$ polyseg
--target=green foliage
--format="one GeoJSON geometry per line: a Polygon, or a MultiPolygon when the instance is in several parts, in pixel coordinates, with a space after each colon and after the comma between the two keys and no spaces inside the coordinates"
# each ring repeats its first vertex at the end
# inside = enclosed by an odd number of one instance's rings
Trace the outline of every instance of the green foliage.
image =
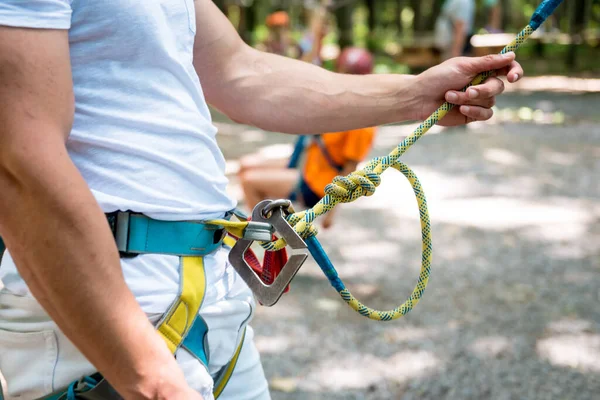
{"type": "MultiPolygon", "coordinates": [[[[366,47],[377,54],[377,72],[405,72],[407,68],[393,62],[389,56],[399,49],[400,44],[432,34],[435,22],[445,0],[377,0],[371,3],[365,0],[335,0],[334,3],[344,3],[345,7],[332,13],[333,28],[326,37],[326,44],[338,43],[345,40],[357,46],[366,47]],[[375,6],[374,27],[369,28],[369,4],[375,6]]],[[[305,6],[321,0],[215,0],[221,9],[226,9],[233,24],[241,29],[246,29],[248,18],[244,19],[244,11],[252,10],[251,26],[252,34],[241,34],[254,44],[265,42],[268,32],[264,22],[267,15],[277,9],[284,9],[289,12],[292,24],[292,36],[298,40],[306,31],[307,17],[305,6]]],[[[577,48],[577,70],[598,71],[593,61],[598,58],[597,49],[600,44],[600,0],[567,0],[559,7],[554,16],[543,26],[546,32],[557,30],[563,33],[575,34],[582,29],[587,35],[598,37],[577,48]],[[574,24],[576,13],[581,19],[581,10],[585,10],[584,27],[574,24]]],[[[527,22],[534,10],[542,0],[497,0],[502,7],[502,24],[504,32],[516,32],[527,22]]],[[[567,72],[565,60],[569,58],[568,46],[557,46],[544,44],[544,62],[535,62],[537,69],[545,69],[538,66],[545,62],[549,71],[567,72]]],[[[475,30],[480,31],[488,24],[489,10],[486,0],[476,0],[477,12],[475,30]]],[[[520,57],[535,60],[539,55],[540,47],[521,52],[520,57]]],[[[573,48],[570,55],[575,54],[573,48]]]]}

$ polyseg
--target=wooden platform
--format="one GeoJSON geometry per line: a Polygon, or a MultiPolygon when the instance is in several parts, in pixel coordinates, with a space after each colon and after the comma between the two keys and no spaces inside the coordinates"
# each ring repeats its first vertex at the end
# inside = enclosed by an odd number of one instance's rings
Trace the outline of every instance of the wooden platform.
{"type": "MultiPolygon", "coordinates": [[[[399,43],[401,50],[398,54],[394,56],[395,61],[406,65],[412,69],[425,69],[438,64],[442,61],[440,52],[437,49],[431,36],[426,37],[422,37],[411,40],[404,40],[399,43]]],[[[471,39],[472,50],[473,56],[481,56],[498,53],[509,43],[515,38],[516,33],[498,33],[496,34],[488,34],[474,35],[471,39]]],[[[588,34],[582,37],[574,37],[568,34],[556,32],[548,32],[544,33],[536,32],[529,39],[530,42],[540,42],[544,44],[556,44],[567,45],[577,41],[582,41],[590,43],[595,41],[600,43],[600,37],[593,37],[588,34]]]]}
{"type": "Polygon", "coordinates": [[[425,69],[438,64],[442,61],[440,52],[435,45],[435,42],[433,36],[424,36],[416,38],[406,39],[399,42],[399,52],[394,57],[396,62],[407,65],[412,70],[425,69]]]}
{"type": "Polygon", "coordinates": [[[478,57],[498,53],[515,38],[516,34],[510,33],[501,33],[497,34],[474,35],[471,39],[471,43],[473,55],[478,57]]]}

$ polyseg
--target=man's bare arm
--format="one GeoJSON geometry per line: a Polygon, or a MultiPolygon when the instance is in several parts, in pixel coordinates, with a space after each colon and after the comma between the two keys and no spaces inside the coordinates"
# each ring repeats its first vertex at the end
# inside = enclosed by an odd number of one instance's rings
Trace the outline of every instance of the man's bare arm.
{"type": "Polygon", "coordinates": [[[379,76],[355,76],[336,74],[311,64],[256,50],[245,44],[227,19],[210,0],[196,0],[197,27],[194,62],[208,102],[235,120],[269,130],[290,133],[319,133],[355,129],[410,118],[410,113],[416,106],[408,94],[414,77],[397,75],[379,76]],[[399,112],[390,113],[391,109],[399,112]]]}
{"type": "Polygon", "coordinates": [[[65,143],[73,122],[74,103],[69,56],[68,33],[64,31],[23,29],[0,27],[0,235],[4,238],[19,271],[35,297],[70,339],[126,399],[199,399],[199,395],[191,393],[173,357],[125,284],[116,247],[104,215],[86,184],[67,154],[65,143]]]}
{"type": "MultiPolygon", "coordinates": [[[[194,63],[208,101],[235,121],[278,132],[306,134],[348,130],[400,121],[425,118],[443,103],[448,90],[460,90],[479,73],[488,70],[501,70],[499,74],[507,74],[511,83],[524,74],[512,53],[505,57],[495,56],[475,58],[459,58],[448,61],[417,76],[405,75],[347,75],[333,73],[308,63],[258,51],[246,45],[226,18],[210,0],[196,0],[197,31],[194,52],[194,63]]],[[[489,78],[486,82],[473,88],[477,93],[476,97],[458,95],[455,104],[471,106],[454,108],[442,122],[446,125],[462,124],[471,120],[484,120],[491,117],[490,104],[494,103],[494,96],[503,92],[502,82],[496,78],[489,78]]]]}

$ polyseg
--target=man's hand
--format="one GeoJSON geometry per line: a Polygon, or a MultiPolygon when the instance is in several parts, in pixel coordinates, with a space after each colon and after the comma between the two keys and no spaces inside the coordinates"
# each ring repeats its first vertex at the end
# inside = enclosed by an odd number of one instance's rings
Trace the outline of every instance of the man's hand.
{"type": "Polygon", "coordinates": [[[440,125],[448,126],[465,124],[474,121],[481,121],[488,120],[493,114],[492,108],[495,104],[495,97],[504,91],[504,82],[495,76],[489,78],[481,84],[470,88],[465,92],[460,91],[480,73],[493,70],[496,76],[506,76],[509,82],[514,83],[523,76],[523,69],[515,60],[515,54],[511,52],[504,55],[492,55],[474,58],[460,57],[451,59],[439,65],[429,69],[418,76],[421,107],[416,119],[423,120],[428,117],[445,101],[458,105],[441,121],[440,125]]]}
{"type": "MultiPolygon", "coordinates": [[[[514,55],[451,59],[418,75],[381,74],[360,76],[334,73],[310,64],[255,50],[243,42],[229,21],[210,0],[196,0],[197,33],[194,49],[194,64],[208,102],[235,121],[274,132],[309,134],[344,131],[410,120],[426,118],[445,101],[446,92],[452,90],[456,94],[479,73],[489,70],[499,70],[498,75],[508,75],[509,82],[514,82],[523,75],[523,70],[514,60],[514,55]]],[[[442,122],[443,125],[456,125],[490,118],[494,97],[503,91],[503,83],[494,77],[474,89],[477,96],[471,97],[461,94],[451,102],[464,106],[452,111],[442,122]]]]}

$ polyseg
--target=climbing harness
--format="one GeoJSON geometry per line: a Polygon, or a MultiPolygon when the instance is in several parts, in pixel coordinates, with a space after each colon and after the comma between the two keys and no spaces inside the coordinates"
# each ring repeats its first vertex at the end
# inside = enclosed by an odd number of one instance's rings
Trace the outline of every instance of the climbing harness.
{"type": "MultiPolygon", "coordinates": [[[[346,176],[337,176],[325,189],[326,195],[312,208],[296,213],[290,210],[285,219],[299,237],[303,238],[311,254],[338,293],[349,306],[362,315],[373,320],[386,321],[398,319],[412,310],[420,300],[427,285],[431,271],[432,246],[431,241],[431,230],[425,195],[417,178],[413,171],[399,159],[409,148],[452,109],[455,105],[445,102],[410,135],[405,139],[387,156],[375,158],[363,169],[346,176]],[[422,240],[422,257],[420,273],[417,283],[410,297],[401,305],[392,310],[380,311],[368,307],[355,298],[346,287],[316,237],[316,230],[312,224],[314,220],[330,211],[339,203],[349,203],[363,196],[372,196],[381,182],[381,174],[391,167],[400,171],[410,182],[417,200],[420,216],[422,240]]],[[[249,246],[247,241],[236,243],[230,254],[230,261],[253,291],[262,297],[272,299],[279,298],[278,293],[282,284],[289,284],[296,273],[296,268],[277,281],[277,285],[267,286],[257,280],[251,273],[250,268],[239,260],[249,246]]],[[[542,23],[551,15],[562,0],[544,0],[535,11],[528,25],[499,54],[517,50],[542,23]]],[[[287,245],[285,236],[279,240],[259,243],[267,252],[280,250],[287,245]]],[[[480,84],[494,73],[489,71],[477,76],[463,91],[472,86],[480,84]]],[[[261,202],[258,206],[258,212],[266,206],[261,202]]]]}
{"type": "MultiPolygon", "coordinates": [[[[166,254],[179,256],[180,289],[178,295],[155,328],[174,355],[179,348],[184,348],[208,369],[209,359],[206,343],[209,328],[199,312],[206,292],[206,281],[204,265],[204,257],[223,245],[235,247],[237,241],[248,243],[277,239],[272,233],[276,228],[288,243],[294,243],[298,249],[307,249],[303,242],[286,222],[283,214],[277,211],[286,203],[275,202],[267,210],[268,216],[261,219],[257,214],[252,221],[237,210],[227,213],[223,219],[207,221],[162,221],[152,219],[142,214],[129,212],[118,212],[107,214],[107,219],[122,257],[134,257],[140,254],[166,254]],[[235,215],[239,222],[229,220],[235,215]]],[[[266,283],[285,281],[288,271],[297,270],[308,255],[293,255],[288,262],[286,250],[266,253],[263,265],[252,251],[245,251],[240,256],[248,267],[266,283]],[[281,272],[282,279],[274,279],[281,272]]],[[[121,400],[122,398],[99,373],[74,381],[65,389],[44,397],[39,400],[121,400]]],[[[230,361],[213,375],[214,383],[213,393],[216,399],[220,395],[233,373],[245,339],[245,323],[240,328],[237,348],[230,361]]],[[[280,295],[288,288],[286,283],[280,290],[280,295]]]]}

